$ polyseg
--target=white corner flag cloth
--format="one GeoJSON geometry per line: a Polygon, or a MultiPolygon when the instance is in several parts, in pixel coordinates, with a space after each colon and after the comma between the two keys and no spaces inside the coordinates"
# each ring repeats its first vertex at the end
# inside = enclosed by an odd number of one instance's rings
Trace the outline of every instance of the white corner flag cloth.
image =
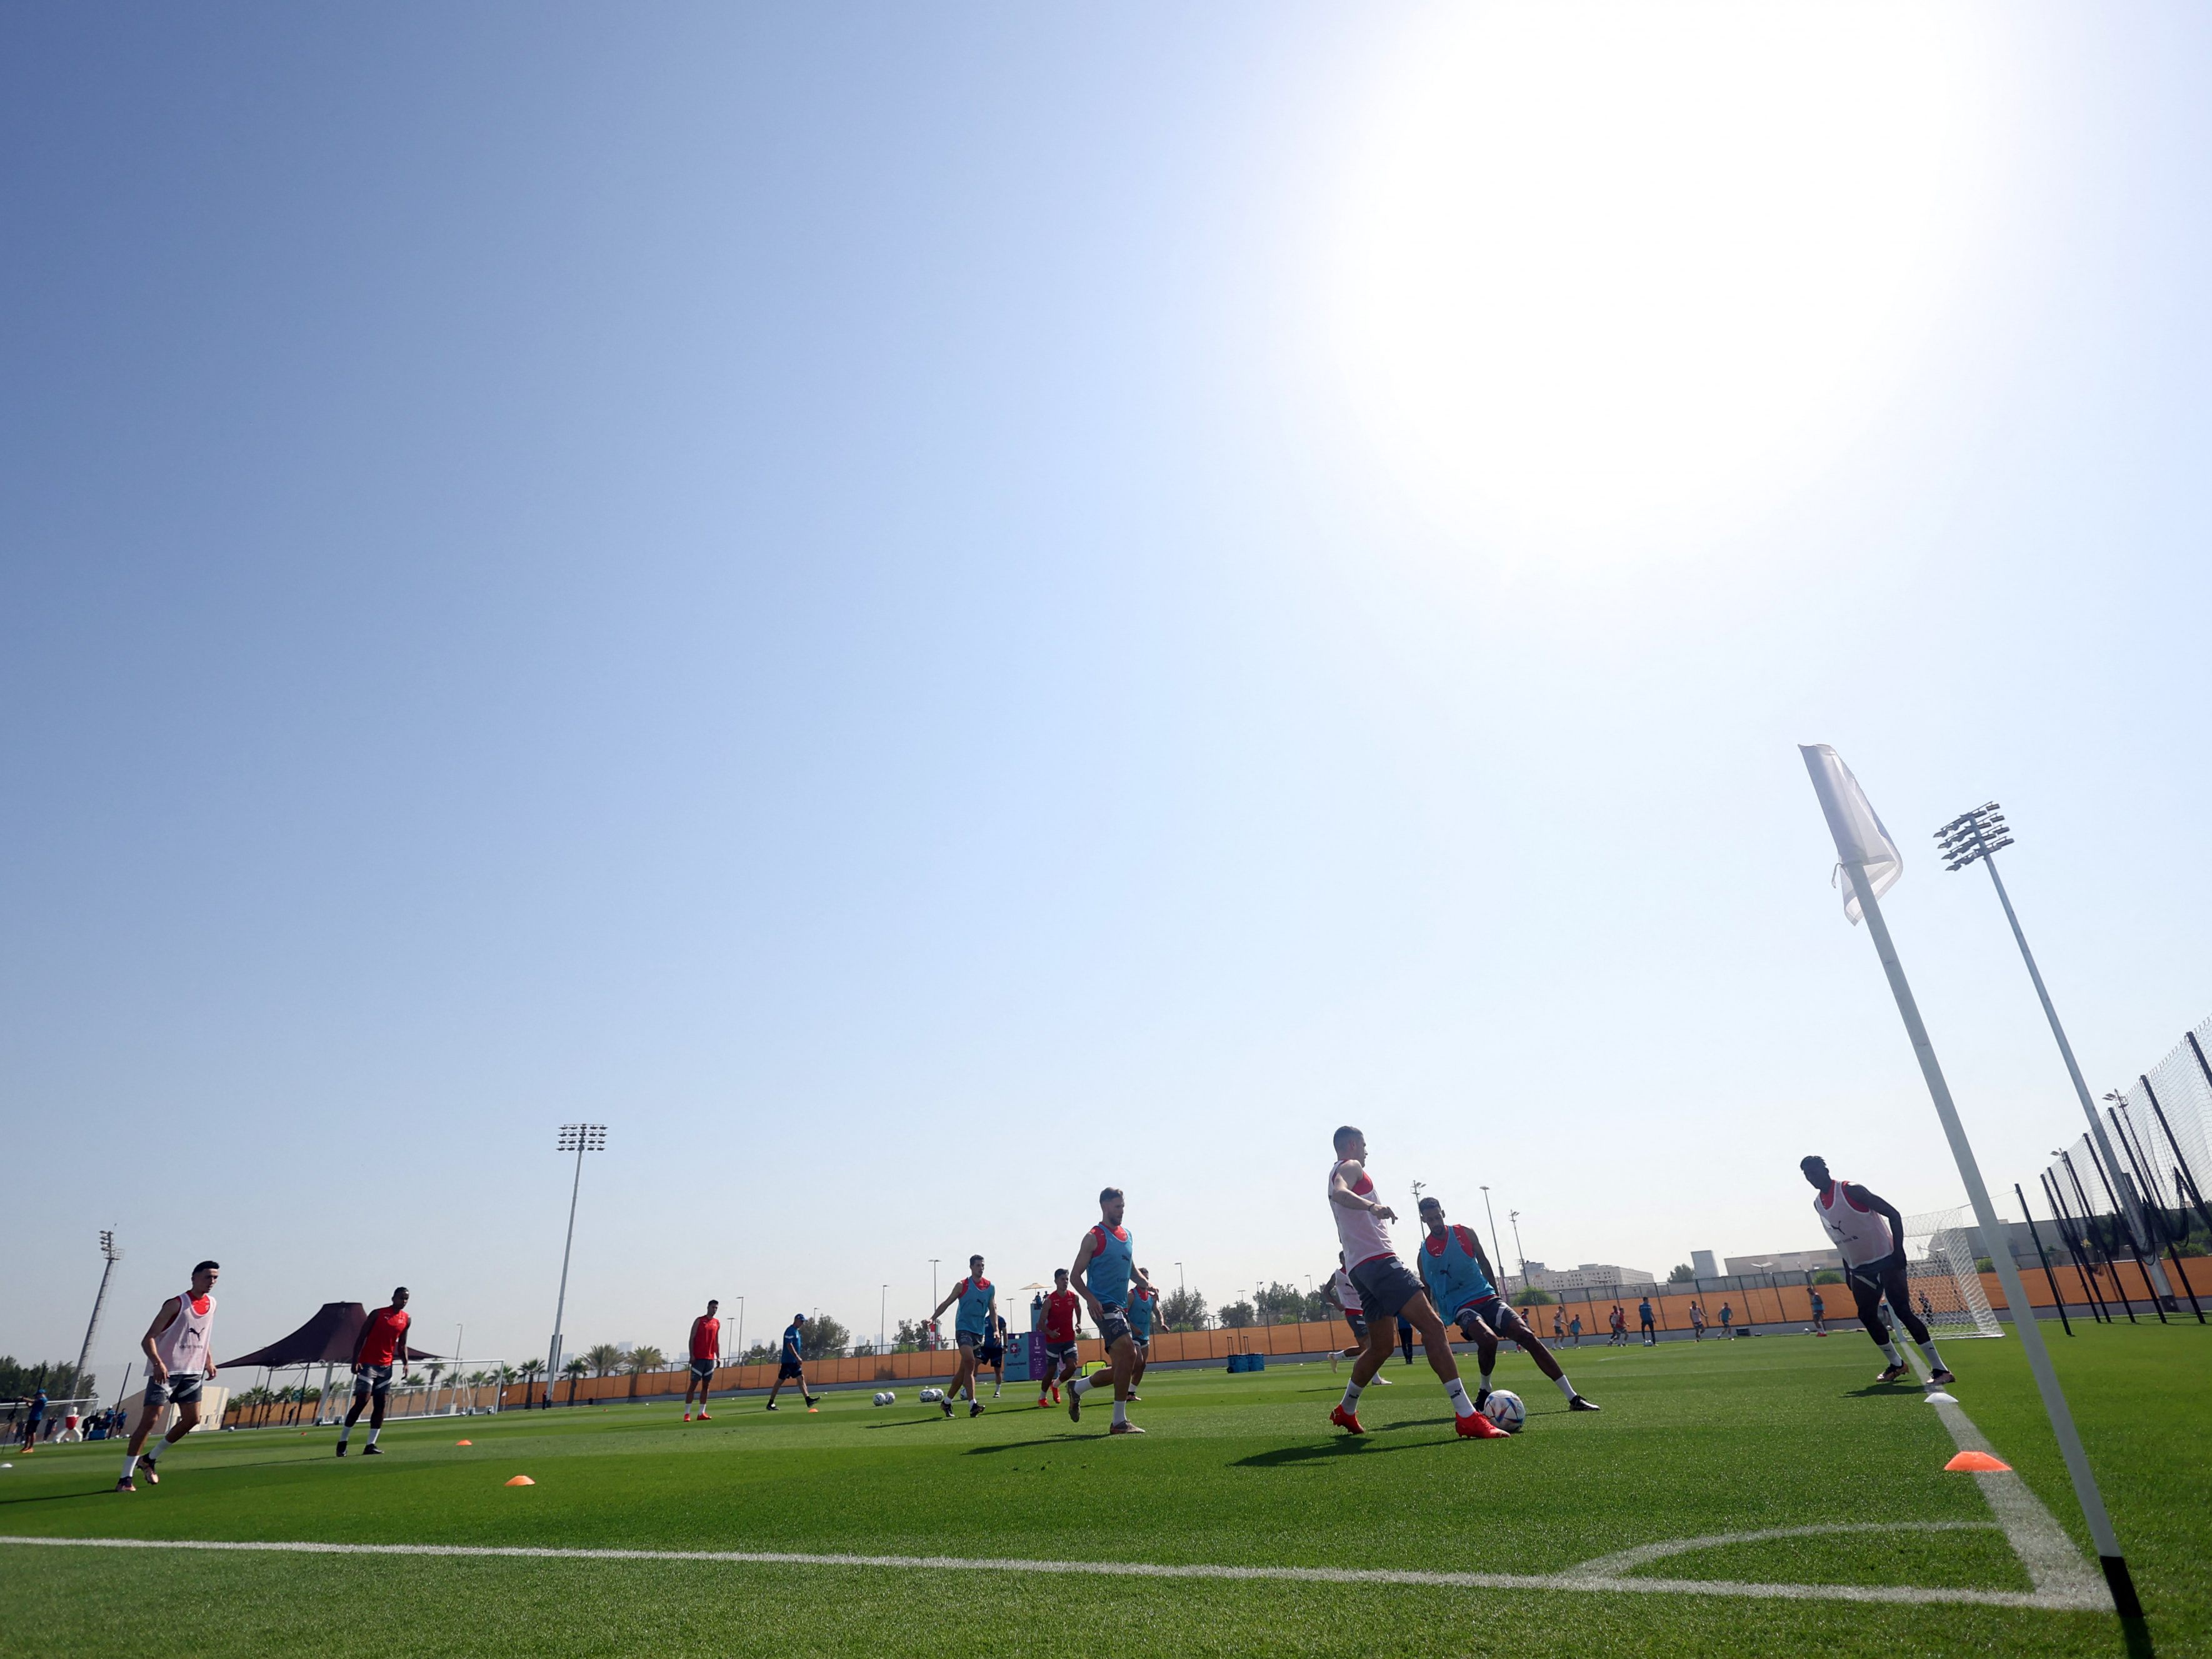
{"type": "Polygon", "coordinates": [[[1893,885],[1902,873],[1902,859],[1898,848],[1851,772],[1832,747],[1824,744],[1799,746],[1833,838],[1839,863],[1832,877],[1843,886],[1845,915],[1854,926],[1861,921],[1861,909],[1855,888],[1840,879],[1842,864],[1861,863],[1876,898],[1893,885]]]}

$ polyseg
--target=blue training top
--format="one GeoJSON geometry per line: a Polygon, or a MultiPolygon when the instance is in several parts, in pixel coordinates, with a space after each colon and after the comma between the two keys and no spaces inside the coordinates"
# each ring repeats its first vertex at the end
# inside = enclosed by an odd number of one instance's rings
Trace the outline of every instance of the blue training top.
{"type": "Polygon", "coordinates": [[[1416,1255],[1419,1273],[1434,1307],[1448,1321],[1469,1304],[1494,1298],[1496,1291],[1481,1267],[1470,1229],[1454,1224],[1440,1239],[1431,1235],[1423,1239],[1416,1255]]]}
{"type": "Polygon", "coordinates": [[[788,1362],[797,1362],[802,1358],[801,1346],[803,1335],[803,1328],[795,1323],[786,1328],[782,1337],[782,1358],[788,1362]]]}
{"type": "Polygon", "coordinates": [[[1154,1310],[1158,1298],[1158,1291],[1146,1291],[1140,1284],[1130,1286],[1130,1297],[1127,1307],[1127,1315],[1133,1335],[1140,1341],[1149,1340],[1154,1310]]]}
{"type": "Polygon", "coordinates": [[[1131,1235],[1124,1226],[1109,1231],[1102,1224],[1091,1228],[1094,1252],[1086,1271],[1086,1280],[1095,1298],[1109,1308],[1123,1308],[1127,1304],[1129,1284],[1133,1270],[1133,1250],[1131,1235]]]}
{"type": "Polygon", "coordinates": [[[963,1279],[957,1289],[958,1300],[956,1316],[956,1331],[984,1335],[989,1329],[988,1313],[994,1295],[994,1287],[987,1279],[963,1279]]]}

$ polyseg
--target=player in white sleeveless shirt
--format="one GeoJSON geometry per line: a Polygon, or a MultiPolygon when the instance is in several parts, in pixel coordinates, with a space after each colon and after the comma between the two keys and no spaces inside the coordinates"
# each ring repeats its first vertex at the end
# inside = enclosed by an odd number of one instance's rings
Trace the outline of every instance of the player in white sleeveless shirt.
{"type": "Polygon", "coordinates": [[[218,1263],[204,1260],[195,1267],[188,1290],[166,1300],[141,1340],[149,1378],[140,1420],[131,1438],[117,1492],[136,1492],[135,1474],[143,1474],[149,1485],[159,1485],[156,1462],[161,1452],[195,1428],[199,1421],[203,1383],[218,1373],[210,1340],[216,1301],[211,1293],[220,1273],[218,1263]],[[141,1452],[167,1406],[178,1407],[178,1421],[152,1452],[141,1452]]]}
{"type": "Polygon", "coordinates": [[[1912,1308],[1909,1290],[1903,1218],[1893,1206],[1863,1187],[1832,1178],[1822,1157],[1810,1156],[1801,1160],[1801,1172],[1819,1194],[1814,1201],[1814,1212],[1841,1255],[1859,1318],[1889,1363],[1876,1380],[1884,1383],[1903,1378],[1908,1370],[1880,1312],[1884,1297],[1929,1364],[1932,1383],[1942,1385],[1956,1380],[1941,1359],[1928,1327],[1912,1308]]]}
{"type": "Polygon", "coordinates": [[[1335,1160],[1328,1177],[1328,1198],[1342,1245],[1346,1269],[1369,1323],[1368,1343],[1355,1363],[1344,1397],[1330,1415],[1332,1423],[1356,1435],[1365,1432],[1355,1413],[1360,1394],[1388,1359],[1395,1345],[1395,1322],[1402,1316],[1420,1333],[1424,1349],[1453,1407],[1456,1433],[1462,1437],[1504,1438],[1506,1434],[1477,1408],[1461,1379],[1443,1322],[1420,1282],[1395,1254],[1385,1225],[1395,1213],[1376,1197],[1376,1186],[1365,1170],[1366,1148],[1361,1131],[1347,1125],[1335,1131],[1335,1160]]]}

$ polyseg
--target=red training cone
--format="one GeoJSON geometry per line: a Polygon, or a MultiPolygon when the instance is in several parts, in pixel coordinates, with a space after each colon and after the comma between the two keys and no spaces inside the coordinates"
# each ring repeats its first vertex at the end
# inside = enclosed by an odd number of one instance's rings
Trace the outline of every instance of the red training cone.
{"type": "Polygon", "coordinates": [[[457,1446],[461,1446],[465,1447],[472,1445],[472,1441],[468,1439],[461,1439],[455,1443],[457,1446]]]}
{"type": "Polygon", "coordinates": [[[534,1486],[535,1482],[531,1477],[518,1474],[504,1483],[507,1486],[534,1486]]]}
{"type": "Polygon", "coordinates": [[[1944,1465],[1945,1471],[1952,1472],[2008,1472],[2011,1467],[1989,1453],[1973,1450],[1960,1451],[1944,1465]]]}

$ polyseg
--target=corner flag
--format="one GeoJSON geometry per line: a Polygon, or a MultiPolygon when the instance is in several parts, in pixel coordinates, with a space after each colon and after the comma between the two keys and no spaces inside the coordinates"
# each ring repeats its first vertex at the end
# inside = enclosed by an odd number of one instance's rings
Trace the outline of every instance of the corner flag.
{"type": "Polygon", "coordinates": [[[1863,917],[1894,997],[2013,1316],[2014,1324],[2118,1610],[2124,1620],[2141,1620],[2142,1606],[2028,1300],[1948,1085],[1899,960],[1878,902],[1902,871],[1898,850],[1848,768],[1827,744],[1799,745],[1831,832],[1846,895],[1846,915],[1855,925],[1863,917]]]}
{"type": "Polygon", "coordinates": [[[1856,926],[1863,915],[1855,886],[1841,880],[1842,866],[1856,862],[1863,869],[1877,898],[1894,885],[1903,872],[1901,854],[1849,768],[1829,744],[1799,745],[1838,850],[1839,863],[1834,878],[1843,886],[1844,911],[1850,921],[1856,926]]]}

